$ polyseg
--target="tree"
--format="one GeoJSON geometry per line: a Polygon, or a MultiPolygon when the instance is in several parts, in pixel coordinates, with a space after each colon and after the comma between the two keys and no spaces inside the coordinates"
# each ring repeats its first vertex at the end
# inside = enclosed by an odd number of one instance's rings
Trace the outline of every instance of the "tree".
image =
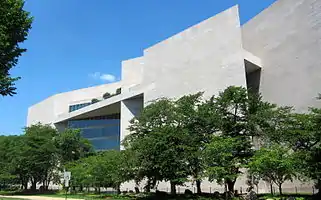
{"type": "Polygon", "coordinates": [[[79,190],[82,191],[84,187],[90,188],[88,187],[92,186],[90,182],[90,175],[88,171],[88,164],[86,158],[81,158],[81,159],[71,162],[67,163],[65,166],[67,170],[71,172],[72,176],[71,177],[71,185],[74,191],[76,186],[79,186],[79,190]]]}
{"type": "Polygon", "coordinates": [[[306,177],[315,181],[317,187],[321,189],[321,174],[319,173],[321,170],[320,152],[321,140],[321,109],[313,108],[310,109],[309,112],[303,113],[294,113],[292,108],[284,108],[277,111],[271,121],[272,127],[270,130],[265,133],[265,143],[275,143],[286,146],[294,151],[293,156],[297,157],[298,163],[296,163],[296,170],[301,174],[300,178],[306,178],[306,177]]]}
{"type": "Polygon", "coordinates": [[[16,146],[17,141],[21,139],[21,136],[0,136],[0,159],[1,157],[0,164],[0,183],[3,185],[0,185],[0,189],[8,187],[9,185],[22,183],[19,180],[19,174],[14,173],[16,169],[16,164],[15,166],[14,160],[16,159],[14,154],[12,153],[17,146],[17,144],[16,146]]]}
{"type": "MultiPolygon", "coordinates": [[[[226,143],[227,146],[222,149],[212,149],[213,152],[220,152],[220,151],[225,152],[225,148],[233,150],[231,162],[227,163],[222,163],[225,168],[226,169],[220,168],[225,175],[218,180],[220,182],[224,177],[224,180],[227,185],[230,192],[234,192],[234,187],[236,180],[240,173],[240,167],[248,162],[249,159],[252,155],[252,151],[251,138],[258,136],[261,129],[266,125],[265,120],[267,115],[274,106],[262,101],[258,95],[253,95],[244,88],[242,87],[230,86],[222,92],[215,98],[211,98],[212,104],[218,117],[217,125],[221,138],[216,138],[210,143],[215,144],[219,141],[226,143]],[[232,145],[233,141],[237,141],[237,146],[232,145]]],[[[212,153],[215,157],[215,153],[212,153]]]]}
{"type": "Polygon", "coordinates": [[[80,188],[94,186],[99,193],[101,187],[112,187],[116,189],[120,194],[120,185],[124,182],[131,179],[127,179],[130,177],[131,170],[128,166],[128,162],[126,162],[127,159],[131,160],[124,151],[120,152],[120,151],[111,150],[109,151],[101,152],[96,155],[90,156],[85,158],[81,158],[80,160],[68,163],[66,166],[68,170],[70,170],[73,175],[72,176],[71,184],[73,187],[80,186],[80,188]]]}
{"type": "Polygon", "coordinates": [[[176,119],[179,125],[179,129],[186,131],[186,141],[188,141],[184,150],[186,153],[186,157],[189,169],[189,173],[195,182],[196,182],[197,192],[199,195],[201,192],[201,182],[204,177],[205,165],[202,155],[204,150],[204,145],[209,143],[211,134],[215,133],[217,129],[216,123],[218,119],[215,111],[210,101],[203,102],[203,94],[204,93],[200,92],[195,94],[190,95],[186,95],[174,102],[175,104],[176,119]]]}
{"type": "MultiPolygon", "coordinates": [[[[282,195],[282,185],[285,181],[290,180],[292,181],[293,177],[295,177],[295,169],[296,163],[293,155],[289,151],[289,149],[279,145],[274,145],[268,148],[262,148],[256,152],[251,161],[248,165],[250,174],[258,175],[260,177],[265,180],[268,180],[272,186],[272,182],[278,186],[280,194],[282,195]]],[[[271,193],[273,193],[272,188],[271,189],[271,193]]]]}
{"type": "Polygon", "coordinates": [[[36,188],[36,183],[43,183],[43,187],[46,189],[48,185],[54,176],[58,165],[57,149],[54,142],[54,137],[58,136],[58,131],[49,125],[43,125],[39,123],[25,128],[25,132],[24,139],[25,144],[22,149],[22,154],[21,156],[25,158],[24,168],[28,171],[32,185],[30,189],[35,190],[36,188]]]}
{"type": "Polygon", "coordinates": [[[58,150],[59,158],[60,156],[60,163],[63,165],[67,163],[67,162],[71,162],[77,160],[90,154],[93,153],[93,149],[91,143],[86,139],[81,136],[81,131],[77,129],[68,129],[56,136],[55,139],[55,145],[58,150]]]}
{"type": "Polygon", "coordinates": [[[146,190],[149,191],[149,188],[155,186],[157,181],[169,181],[171,185],[171,193],[176,194],[176,186],[182,184],[187,180],[188,170],[185,147],[188,142],[185,129],[179,129],[179,125],[175,111],[175,105],[172,100],[166,99],[160,99],[145,107],[139,117],[132,120],[130,127],[131,134],[127,136],[124,143],[127,150],[134,152],[138,171],[136,178],[137,181],[147,178],[146,190]]]}
{"type": "Polygon", "coordinates": [[[207,165],[208,166],[206,170],[210,181],[216,180],[220,184],[226,184],[228,188],[229,192],[234,192],[234,185],[236,180],[242,173],[240,169],[245,167],[248,158],[252,153],[251,145],[249,141],[245,141],[241,138],[235,138],[219,136],[213,136],[212,140],[206,147],[204,154],[204,158],[207,165]]]}
{"type": "Polygon", "coordinates": [[[15,81],[19,79],[19,77],[11,77],[9,70],[18,64],[18,58],[27,50],[18,45],[23,42],[27,39],[28,33],[31,28],[31,26],[33,19],[27,11],[23,10],[24,2],[23,0],[1,0],[0,3],[0,95],[5,96],[11,96],[17,93],[16,92],[15,81]]]}

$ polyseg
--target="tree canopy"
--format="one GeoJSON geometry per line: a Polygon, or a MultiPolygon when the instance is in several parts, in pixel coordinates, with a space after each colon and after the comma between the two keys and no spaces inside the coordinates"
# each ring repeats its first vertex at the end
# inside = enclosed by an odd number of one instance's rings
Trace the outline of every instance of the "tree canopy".
{"type": "Polygon", "coordinates": [[[11,184],[20,184],[22,188],[27,189],[28,183],[30,181],[32,190],[36,190],[36,184],[42,184],[44,189],[48,188],[49,183],[59,183],[59,171],[61,171],[64,164],[68,162],[74,161],[87,156],[91,154],[91,144],[85,139],[81,137],[78,130],[67,130],[64,132],[60,133],[54,128],[49,125],[36,124],[29,127],[26,127],[23,135],[17,136],[0,136],[0,156],[1,160],[0,165],[0,181],[4,181],[6,185],[11,184]]]}
{"type": "Polygon", "coordinates": [[[321,109],[311,108],[307,113],[296,113],[292,107],[282,107],[266,102],[257,94],[252,94],[242,87],[230,86],[216,96],[205,98],[202,92],[183,96],[177,99],[162,98],[149,103],[138,116],[131,120],[129,128],[130,133],[122,142],[126,150],[119,151],[94,152],[88,140],[82,138],[80,130],[68,129],[58,135],[57,130],[48,125],[37,124],[26,128],[24,134],[20,136],[14,136],[0,137],[0,181],[6,185],[14,185],[19,184],[26,189],[28,181],[33,182],[32,189],[36,183],[41,183],[45,189],[49,182],[60,181],[57,172],[64,168],[72,172],[71,187],[80,189],[94,187],[99,192],[101,188],[112,187],[120,191],[121,184],[127,181],[134,180],[136,184],[145,183],[145,190],[156,189],[159,181],[169,182],[171,186],[171,193],[176,194],[176,186],[183,185],[187,182],[196,183],[197,192],[201,193],[201,184],[205,177],[225,186],[231,195],[234,191],[234,185],[238,178],[246,173],[252,179],[247,183],[258,186],[260,181],[269,181],[271,188],[275,183],[279,188],[281,194],[283,183],[294,178],[313,180],[319,188],[321,184],[321,146],[321,109]]]}
{"type": "Polygon", "coordinates": [[[11,96],[17,93],[16,92],[15,81],[19,79],[19,77],[12,77],[10,74],[10,69],[17,65],[18,59],[27,49],[20,47],[20,44],[26,40],[32,23],[33,19],[28,12],[23,9],[24,5],[24,0],[1,0],[0,3],[0,95],[5,96],[11,96]]]}
{"type": "Polygon", "coordinates": [[[296,168],[295,170],[296,164],[295,157],[291,153],[288,148],[278,145],[274,145],[268,148],[262,148],[256,152],[248,166],[250,174],[256,175],[262,179],[267,181],[271,184],[274,183],[278,186],[280,194],[282,194],[282,185],[286,180],[292,181],[296,174],[296,168]]]}

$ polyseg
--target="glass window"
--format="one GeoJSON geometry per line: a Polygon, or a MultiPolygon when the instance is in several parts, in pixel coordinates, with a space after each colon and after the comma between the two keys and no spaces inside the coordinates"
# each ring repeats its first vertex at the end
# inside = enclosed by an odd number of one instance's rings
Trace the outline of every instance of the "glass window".
{"type": "Polygon", "coordinates": [[[87,106],[91,104],[92,103],[83,103],[81,104],[70,105],[69,108],[69,112],[71,112],[82,108],[87,106]]]}
{"type": "Polygon", "coordinates": [[[96,119],[92,120],[89,119],[85,120],[74,120],[68,121],[68,127],[70,128],[74,128],[81,129],[81,133],[84,138],[86,138],[91,141],[95,150],[99,150],[118,149],[120,148],[120,122],[119,118],[117,119],[109,119],[107,118],[112,118],[116,116],[119,116],[119,114],[112,117],[110,116],[102,116],[101,115],[100,120],[96,119]]]}
{"type": "Polygon", "coordinates": [[[67,125],[71,128],[85,128],[90,127],[101,126],[114,125],[112,126],[120,125],[120,120],[118,119],[105,119],[101,120],[81,120],[69,121],[69,125],[67,125]]]}
{"type": "Polygon", "coordinates": [[[108,150],[106,149],[110,150],[112,149],[119,150],[120,148],[120,143],[118,139],[111,140],[109,139],[93,139],[95,140],[90,140],[90,141],[93,145],[95,150],[108,150]]]}
{"type": "Polygon", "coordinates": [[[86,128],[82,129],[82,136],[86,138],[106,137],[118,137],[118,136],[120,132],[120,126],[109,126],[107,127],[90,128],[86,128]]]}

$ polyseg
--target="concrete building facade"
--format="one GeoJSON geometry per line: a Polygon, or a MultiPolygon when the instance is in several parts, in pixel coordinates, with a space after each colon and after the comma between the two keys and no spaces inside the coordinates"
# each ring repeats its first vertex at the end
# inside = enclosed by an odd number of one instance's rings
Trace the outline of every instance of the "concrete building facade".
{"type": "MultiPolygon", "coordinates": [[[[97,150],[120,149],[120,142],[129,132],[127,128],[131,119],[139,114],[143,107],[151,101],[160,97],[178,98],[183,95],[204,91],[206,98],[232,85],[248,87],[260,92],[265,100],[281,105],[290,105],[295,107],[298,111],[303,112],[312,106],[320,107],[321,105],[315,98],[321,89],[321,0],[279,0],[241,27],[238,6],[233,7],[161,42],[144,50],[143,56],[122,62],[122,77],[119,82],[57,94],[48,98],[41,102],[30,107],[28,111],[27,126],[40,122],[53,125],[60,130],[67,128],[81,128],[85,137],[89,138],[97,150]],[[121,88],[121,92],[106,99],[101,99],[104,93],[116,94],[117,88],[121,88]],[[102,100],[92,104],[94,98],[102,100]]],[[[214,184],[204,182],[202,190],[206,191],[214,184]]],[[[235,187],[245,185],[245,179],[240,179],[235,187]]],[[[169,187],[165,183],[158,188],[164,190],[169,187]]],[[[262,191],[268,190],[268,186],[262,186],[262,191]]],[[[129,183],[126,187],[130,188],[134,185],[129,183]]]]}

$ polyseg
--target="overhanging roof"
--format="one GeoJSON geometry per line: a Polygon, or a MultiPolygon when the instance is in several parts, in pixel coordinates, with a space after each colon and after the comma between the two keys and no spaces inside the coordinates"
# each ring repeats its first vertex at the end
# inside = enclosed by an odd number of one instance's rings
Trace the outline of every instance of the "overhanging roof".
{"type": "Polygon", "coordinates": [[[88,117],[89,114],[95,114],[104,109],[110,109],[116,111],[117,107],[119,108],[119,105],[121,101],[143,95],[143,91],[142,90],[139,90],[135,91],[128,91],[124,93],[119,94],[109,98],[82,108],[78,110],[69,113],[65,113],[61,115],[60,114],[54,122],[55,124],[57,123],[64,122],[64,121],[78,118],[83,117],[88,117]]]}

